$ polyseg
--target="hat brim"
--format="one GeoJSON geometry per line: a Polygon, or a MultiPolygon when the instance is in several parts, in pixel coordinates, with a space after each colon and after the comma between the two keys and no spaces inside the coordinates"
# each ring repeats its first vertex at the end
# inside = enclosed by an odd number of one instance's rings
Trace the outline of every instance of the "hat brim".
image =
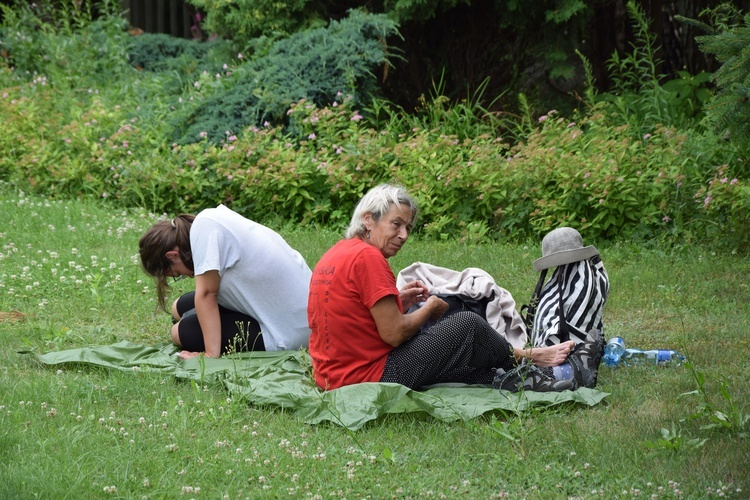
{"type": "Polygon", "coordinates": [[[600,254],[594,246],[587,246],[587,247],[569,250],[560,251],[540,258],[533,262],[533,269],[538,272],[542,270],[588,259],[600,254]]]}

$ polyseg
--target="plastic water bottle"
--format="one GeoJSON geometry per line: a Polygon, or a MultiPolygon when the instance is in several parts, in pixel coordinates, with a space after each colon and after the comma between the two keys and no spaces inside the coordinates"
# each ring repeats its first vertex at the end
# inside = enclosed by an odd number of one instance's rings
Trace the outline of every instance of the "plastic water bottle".
{"type": "Polygon", "coordinates": [[[603,354],[602,360],[606,366],[614,367],[619,364],[626,349],[624,340],[620,337],[614,337],[609,339],[605,347],[604,356],[603,354]]]}
{"type": "Polygon", "coordinates": [[[661,349],[650,350],[630,349],[626,349],[622,356],[622,365],[662,365],[669,364],[678,366],[686,360],[685,356],[676,351],[661,349]]]}

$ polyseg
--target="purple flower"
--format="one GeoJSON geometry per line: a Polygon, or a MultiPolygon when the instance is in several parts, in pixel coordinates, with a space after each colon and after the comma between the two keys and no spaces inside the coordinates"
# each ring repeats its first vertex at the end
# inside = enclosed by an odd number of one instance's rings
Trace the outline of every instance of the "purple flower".
{"type": "Polygon", "coordinates": [[[733,178],[730,182],[730,185],[734,185],[738,183],[738,179],[737,178],[733,178]]]}

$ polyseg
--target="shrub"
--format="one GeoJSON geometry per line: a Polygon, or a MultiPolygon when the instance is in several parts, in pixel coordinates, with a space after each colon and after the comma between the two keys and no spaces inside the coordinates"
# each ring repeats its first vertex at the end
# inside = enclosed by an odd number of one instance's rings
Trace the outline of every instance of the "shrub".
{"type": "Polygon", "coordinates": [[[253,39],[264,35],[285,36],[297,31],[319,26],[324,22],[326,16],[321,16],[322,3],[300,0],[283,1],[271,0],[236,0],[232,1],[220,0],[187,0],[192,4],[199,8],[206,13],[206,18],[202,28],[208,31],[231,39],[241,47],[253,39]]]}
{"type": "Polygon", "coordinates": [[[15,69],[16,76],[29,80],[44,77],[46,81],[57,86],[60,90],[87,91],[103,86],[120,77],[126,70],[125,48],[127,39],[126,24],[122,18],[115,14],[113,2],[107,1],[102,3],[103,14],[94,20],[90,11],[82,7],[91,7],[88,2],[63,2],[58,3],[59,8],[49,12],[33,3],[29,6],[18,4],[13,9],[3,6],[3,22],[0,28],[0,45],[7,54],[6,63],[15,69]]]}
{"type": "Polygon", "coordinates": [[[750,152],[748,145],[750,138],[750,52],[747,48],[750,44],[750,14],[744,14],[741,23],[712,30],[710,34],[695,38],[700,43],[702,51],[714,55],[723,64],[713,75],[713,79],[718,89],[714,98],[707,107],[709,119],[722,134],[726,130],[730,139],[747,154],[750,152]]]}
{"type": "Polygon", "coordinates": [[[188,76],[196,73],[199,69],[214,72],[221,69],[221,64],[214,61],[225,59],[230,53],[230,48],[228,42],[217,40],[203,42],[170,36],[165,34],[144,33],[130,38],[127,51],[130,64],[138,69],[155,72],[164,72],[175,71],[182,75],[188,76]]]}
{"type": "Polygon", "coordinates": [[[201,86],[203,100],[179,113],[172,122],[176,129],[174,140],[181,144],[196,142],[203,134],[210,142],[217,143],[226,138],[226,131],[236,135],[250,125],[260,126],[266,122],[279,125],[284,123],[286,111],[292,103],[304,98],[320,107],[335,102],[341,92],[352,95],[357,106],[363,105],[376,90],[375,69],[388,60],[389,55],[384,40],[397,33],[394,23],[383,16],[367,14],[353,10],[347,19],[331,23],[329,27],[305,31],[274,43],[266,54],[236,68],[229,76],[219,74],[218,83],[209,74],[197,84],[201,86]]]}

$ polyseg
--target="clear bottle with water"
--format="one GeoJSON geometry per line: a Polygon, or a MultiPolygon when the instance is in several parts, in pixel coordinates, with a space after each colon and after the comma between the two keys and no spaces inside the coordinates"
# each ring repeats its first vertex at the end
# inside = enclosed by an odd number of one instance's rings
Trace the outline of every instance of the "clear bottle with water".
{"type": "Polygon", "coordinates": [[[609,339],[606,345],[602,360],[606,366],[614,367],[620,363],[622,357],[626,350],[624,340],[620,337],[614,337],[609,339]]]}
{"type": "Polygon", "coordinates": [[[648,350],[633,349],[627,348],[622,355],[621,361],[623,365],[663,365],[668,364],[678,366],[686,360],[685,356],[678,352],[673,350],[660,349],[648,350]]]}

